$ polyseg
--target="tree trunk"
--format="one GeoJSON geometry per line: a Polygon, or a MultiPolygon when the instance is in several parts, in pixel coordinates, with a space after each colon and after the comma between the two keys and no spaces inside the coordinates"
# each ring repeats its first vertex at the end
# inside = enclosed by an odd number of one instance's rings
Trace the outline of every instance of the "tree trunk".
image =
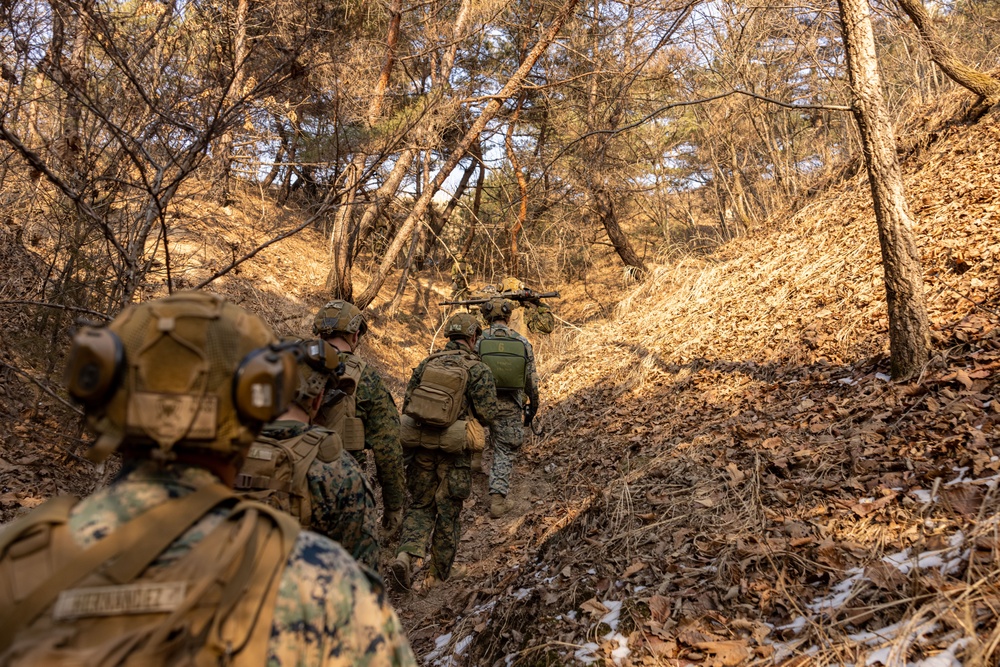
{"type": "MultiPolygon", "coordinates": [[[[354,204],[365,170],[367,155],[363,150],[357,150],[347,171],[345,189],[346,193],[345,200],[336,213],[330,239],[330,253],[331,266],[326,281],[326,289],[330,291],[332,297],[351,301],[353,294],[353,282],[351,273],[353,264],[351,221],[355,219],[354,204]]],[[[386,43],[386,55],[375,90],[366,115],[366,129],[370,131],[380,118],[398,46],[402,8],[402,0],[392,0],[389,9],[390,19],[386,43]]]]}
{"type": "Polygon", "coordinates": [[[594,196],[594,203],[602,224],[607,233],[609,238],[617,253],[625,265],[635,271],[637,279],[646,272],[646,267],[633,248],[627,236],[621,228],[617,218],[611,196],[606,191],[595,191],[594,196]]]}
{"type": "Polygon", "coordinates": [[[371,282],[356,302],[357,307],[364,309],[375,299],[395,261],[397,256],[411,233],[415,224],[422,219],[434,195],[491,120],[495,117],[506,100],[519,93],[529,72],[554,39],[572,13],[579,0],[566,0],[554,18],[548,29],[535,45],[524,61],[503,87],[489,102],[483,111],[463,137],[426,190],[417,201],[390,245],[371,282]]]}
{"type": "Polygon", "coordinates": [[[977,106],[983,113],[1000,101],[1000,81],[985,73],[977,70],[960,60],[947,45],[938,32],[931,17],[927,13],[921,0],[897,0],[900,6],[913,22],[917,29],[923,42],[930,52],[933,59],[945,74],[958,84],[979,96],[980,102],[977,106]]]}
{"type": "Polygon", "coordinates": [[[508,269],[511,275],[517,277],[519,273],[518,248],[518,236],[526,223],[528,188],[527,179],[522,171],[513,146],[513,132],[520,115],[522,107],[526,99],[526,95],[522,92],[518,99],[513,113],[509,121],[505,139],[505,149],[518,184],[520,201],[518,215],[509,232],[509,246],[508,269]]]}
{"type": "Polygon", "coordinates": [[[897,159],[894,133],[882,95],[874,37],[868,0],[839,0],[841,22],[852,91],[853,112],[859,128],[878,227],[887,300],[890,341],[892,378],[904,381],[919,372],[928,359],[930,347],[930,330],[926,311],[920,258],[913,236],[903,183],[897,159]]]}

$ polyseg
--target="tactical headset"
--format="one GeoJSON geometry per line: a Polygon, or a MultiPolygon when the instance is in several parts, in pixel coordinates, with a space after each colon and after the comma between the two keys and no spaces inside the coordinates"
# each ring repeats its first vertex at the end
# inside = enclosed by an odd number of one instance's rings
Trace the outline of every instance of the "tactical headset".
{"type": "Polygon", "coordinates": [[[511,304],[505,299],[492,299],[480,305],[480,311],[487,320],[501,318],[508,319],[512,312],[511,304]]]}
{"type": "MultiPolygon", "coordinates": [[[[272,344],[253,351],[246,355],[234,372],[232,388],[232,403],[243,421],[268,423],[285,412],[295,391],[295,358],[289,345],[272,344]]],[[[68,394],[87,408],[97,408],[106,403],[119,388],[127,367],[124,345],[118,335],[109,329],[85,326],[74,336],[67,366],[66,383],[68,394]]]]}

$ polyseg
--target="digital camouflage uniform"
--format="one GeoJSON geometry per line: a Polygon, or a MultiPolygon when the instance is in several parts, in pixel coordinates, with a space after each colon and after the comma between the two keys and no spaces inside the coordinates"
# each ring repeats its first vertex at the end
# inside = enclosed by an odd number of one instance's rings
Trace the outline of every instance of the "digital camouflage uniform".
{"type": "MultiPolygon", "coordinates": [[[[386,601],[381,582],[377,576],[358,566],[346,551],[334,542],[313,532],[301,531],[284,568],[276,601],[266,660],[260,660],[269,667],[338,667],[346,665],[417,665],[396,615],[386,601]]],[[[78,544],[86,548],[115,531],[119,526],[169,499],[185,496],[198,486],[217,481],[212,474],[203,469],[184,466],[157,467],[147,462],[128,470],[111,485],[82,500],[72,510],[69,527],[78,544]]],[[[181,557],[225,519],[225,510],[215,509],[197,522],[157,558],[150,568],[168,565],[181,557]]]]}
{"type": "MultiPolygon", "coordinates": [[[[316,459],[305,474],[310,493],[312,517],[309,529],[339,543],[356,559],[373,570],[377,569],[379,549],[377,533],[377,514],[374,495],[366,477],[356,460],[343,450],[338,459],[328,463],[316,459]]],[[[311,428],[296,420],[280,420],[267,425],[261,435],[281,441],[296,438],[311,428]]]]}
{"type": "MultiPolygon", "coordinates": [[[[356,415],[364,424],[365,449],[373,451],[376,470],[376,477],[381,488],[384,510],[388,512],[400,510],[404,505],[406,494],[406,483],[402,449],[399,438],[399,414],[391,395],[379,374],[370,364],[366,364],[355,391],[356,415]]],[[[314,421],[326,425],[328,415],[321,412],[314,421]]],[[[364,463],[364,452],[360,451],[352,453],[360,463],[364,463]]],[[[342,360],[352,355],[346,352],[339,352],[342,360]]]]}
{"type": "MultiPolygon", "coordinates": [[[[464,500],[471,495],[471,454],[467,451],[453,454],[417,447],[407,468],[407,480],[412,499],[403,521],[399,551],[420,558],[425,558],[428,537],[431,541],[430,574],[441,580],[448,579],[461,536],[460,515],[464,500]]],[[[486,426],[493,424],[497,413],[496,391],[492,373],[486,365],[480,362],[470,369],[465,392],[467,408],[478,421],[486,426]]],[[[407,386],[404,405],[419,384],[427,362],[426,358],[415,369],[407,386]]],[[[445,350],[469,349],[453,340],[446,345],[445,350]]]]}
{"type": "MultiPolygon", "coordinates": [[[[504,332],[508,338],[520,340],[525,346],[527,356],[525,386],[525,391],[498,391],[498,414],[496,422],[490,429],[490,441],[493,445],[493,461],[489,481],[489,492],[493,494],[508,495],[516,451],[520,448],[523,442],[523,426],[525,399],[528,398],[537,408],[538,402],[538,376],[536,371],[534,354],[530,341],[500,321],[495,321],[483,333],[481,340],[498,337],[496,332],[504,332]]],[[[477,341],[476,350],[478,354],[481,343],[477,341]]]]}

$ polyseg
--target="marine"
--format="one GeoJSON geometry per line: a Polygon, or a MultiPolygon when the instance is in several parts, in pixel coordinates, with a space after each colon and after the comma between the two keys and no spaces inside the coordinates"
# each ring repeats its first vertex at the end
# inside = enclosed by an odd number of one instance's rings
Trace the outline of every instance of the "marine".
{"type": "Polygon", "coordinates": [[[322,350],[322,340],[301,343],[303,350],[298,366],[299,383],[291,404],[284,414],[265,426],[236,479],[236,487],[239,492],[289,512],[299,520],[302,526],[338,542],[357,560],[372,569],[377,571],[379,550],[375,498],[367,479],[356,460],[344,450],[340,436],[327,429],[310,424],[320,407],[342,399],[347,395],[342,391],[328,386],[338,378],[326,372],[325,359],[312,360],[304,348],[313,343],[322,350]],[[281,479],[277,478],[275,466],[280,461],[286,466],[281,479]]]}
{"type": "Polygon", "coordinates": [[[472,479],[471,452],[485,445],[482,426],[492,426],[497,414],[497,396],[492,374],[472,351],[482,328],[474,315],[462,312],[451,316],[445,326],[445,335],[450,339],[445,349],[426,358],[413,371],[407,386],[404,401],[404,441],[411,454],[407,470],[407,479],[412,501],[404,517],[397,556],[391,565],[390,583],[400,590],[408,590],[411,586],[413,560],[425,557],[429,562],[423,588],[428,589],[451,576],[461,533],[460,517],[464,500],[470,496],[472,479]],[[448,394],[447,404],[434,405],[434,397],[448,394]],[[450,412],[437,423],[431,421],[434,412],[450,412]]]}
{"type": "Polygon", "coordinates": [[[124,467],[111,485],[82,500],[55,498],[3,528],[0,540],[0,664],[121,664],[221,664],[287,667],[355,664],[412,666],[417,663],[377,576],[360,567],[340,545],[316,533],[301,530],[294,519],[265,505],[237,498],[232,489],[234,478],[262,426],[285,412],[297,383],[295,359],[262,320],[212,293],[179,291],[169,297],[128,307],[107,328],[84,327],[74,338],[67,365],[67,389],[83,405],[89,426],[99,436],[87,455],[96,462],[119,450],[124,467]],[[160,587],[162,594],[123,595],[123,590],[151,592],[160,587]],[[91,608],[111,615],[88,616],[91,608]]]}
{"type": "MultiPolygon", "coordinates": [[[[501,518],[509,508],[507,498],[510,488],[510,480],[517,452],[523,444],[523,429],[530,426],[539,408],[538,380],[533,349],[530,342],[507,325],[514,307],[508,299],[495,298],[480,306],[480,312],[490,325],[475,346],[477,354],[483,355],[484,347],[491,341],[517,341],[523,345],[523,361],[519,367],[521,375],[512,382],[513,388],[498,387],[498,414],[490,433],[493,452],[493,462],[489,477],[490,513],[492,518],[501,518]]],[[[484,358],[487,364],[492,363],[489,358],[484,358]]]]}
{"type": "Polygon", "coordinates": [[[320,409],[315,422],[338,433],[344,442],[345,448],[360,462],[364,461],[364,450],[372,450],[376,469],[376,477],[381,489],[383,505],[382,528],[386,539],[397,532],[402,521],[403,508],[406,497],[406,483],[402,450],[399,439],[399,414],[393,399],[379,373],[355,353],[368,327],[363,315],[357,307],[344,300],[332,300],[325,305],[316,313],[312,332],[336,350],[338,360],[345,365],[347,375],[354,377],[357,387],[354,395],[332,407],[320,409]]]}

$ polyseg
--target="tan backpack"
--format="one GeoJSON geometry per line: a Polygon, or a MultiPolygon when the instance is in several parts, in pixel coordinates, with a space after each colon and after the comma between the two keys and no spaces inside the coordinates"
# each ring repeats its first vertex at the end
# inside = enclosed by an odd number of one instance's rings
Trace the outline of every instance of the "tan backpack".
{"type": "Polygon", "coordinates": [[[261,435],[251,446],[244,464],[236,478],[235,489],[243,497],[261,502],[296,517],[303,528],[311,528],[312,505],[307,476],[308,470],[316,459],[328,463],[338,459],[343,449],[341,439],[337,434],[321,428],[313,428],[298,436],[283,441],[261,435]]]}
{"type": "Polygon", "coordinates": [[[462,419],[468,411],[465,395],[470,369],[480,361],[474,354],[458,350],[445,350],[431,355],[425,364],[418,386],[410,393],[404,406],[400,426],[400,440],[404,447],[421,447],[429,449],[441,449],[450,453],[455,453],[468,449],[481,449],[480,442],[486,441],[482,435],[482,428],[474,418],[462,419]]]}
{"type": "MultiPolygon", "coordinates": [[[[326,416],[323,425],[340,436],[344,449],[350,452],[364,450],[364,422],[356,416],[356,392],[352,392],[333,405],[326,416]]],[[[345,367],[343,377],[352,380],[356,386],[360,385],[361,376],[367,366],[365,361],[354,355],[341,354],[340,358],[345,367]]]]}
{"type": "Polygon", "coordinates": [[[34,666],[53,667],[206,667],[210,665],[259,666],[266,658],[280,577],[299,530],[293,519],[257,502],[243,501],[230,508],[226,519],[176,562],[147,571],[151,563],[192,526],[221,503],[236,503],[233,491],[215,483],[149,510],[85,549],[77,545],[66,523],[76,499],[59,496],[7,526],[0,535],[0,664],[10,667],[34,666]]]}

